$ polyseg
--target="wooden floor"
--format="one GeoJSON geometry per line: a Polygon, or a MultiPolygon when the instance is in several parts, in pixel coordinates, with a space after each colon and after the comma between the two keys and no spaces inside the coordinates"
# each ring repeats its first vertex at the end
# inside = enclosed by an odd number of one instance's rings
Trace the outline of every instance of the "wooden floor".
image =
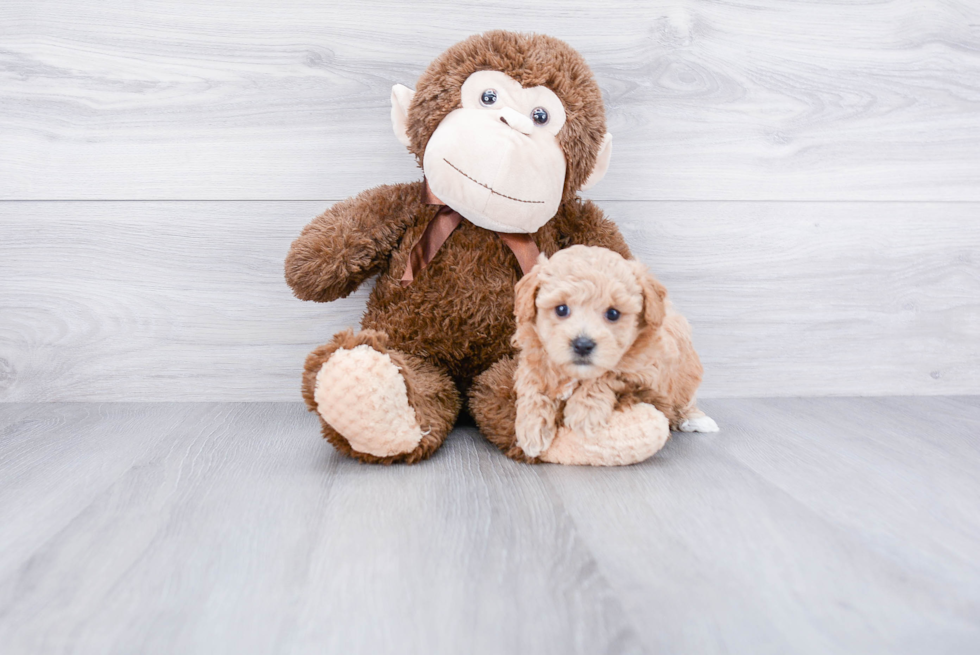
{"type": "Polygon", "coordinates": [[[5,404],[0,407],[0,638],[4,653],[485,653],[709,652],[775,653],[976,652],[980,649],[980,397],[708,400],[702,403],[724,428],[720,435],[676,435],[658,456],[638,466],[609,470],[513,464],[490,447],[472,427],[460,426],[433,460],[414,467],[368,467],[339,456],[317,437],[314,417],[292,403],[5,404]]]}

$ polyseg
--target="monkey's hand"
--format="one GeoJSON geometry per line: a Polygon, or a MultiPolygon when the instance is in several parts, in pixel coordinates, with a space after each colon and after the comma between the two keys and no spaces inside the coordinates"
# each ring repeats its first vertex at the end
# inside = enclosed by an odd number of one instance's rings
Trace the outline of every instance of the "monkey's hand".
{"type": "Polygon", "coordinates": [[[556,404],[554,400],[543,394],[534,392],[518,395],[516,406],[516,415],[515,430],[517,443],[528,457],[536,457],[548,449],[554,438],[557,430],[556,421],[556,404]]]}
{"type": "Polygon", "coordinates": [[[348,296],[368,277],[383,270],[391,253],[408,228],[417,218],[423,206],[422,183],[378,186],[334,205],[307,225],[291,246],[285,262],[285,278],[299,299],[326,302],[348,296]]]}

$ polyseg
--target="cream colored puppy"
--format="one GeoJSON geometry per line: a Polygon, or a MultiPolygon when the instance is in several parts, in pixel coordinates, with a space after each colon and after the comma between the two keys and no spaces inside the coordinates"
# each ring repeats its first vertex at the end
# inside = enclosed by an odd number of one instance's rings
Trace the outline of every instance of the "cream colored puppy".
{"type": "Polygon", "coordinates": [[[702,366],[692,344],[689,323],[673,309],[664,288],[641,263],[627,260],[606,248],[573,246],[540,261],[517,285],[515,305],[517,328],[513,342],[520,350],[515,380],[517,399],[515,432],[518,444],[527,455],[561,463],[610,465],[638,462],[659,450],[669,437],[669,427],[683,431],[717,432],[717,424],[697,409],[695,395],[702,376],[702,366]]]}

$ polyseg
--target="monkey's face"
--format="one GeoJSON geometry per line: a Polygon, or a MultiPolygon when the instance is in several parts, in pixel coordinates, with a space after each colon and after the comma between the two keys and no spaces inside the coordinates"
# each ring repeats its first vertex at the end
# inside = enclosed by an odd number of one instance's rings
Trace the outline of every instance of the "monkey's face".
{"type": "Polygon", "coordinates": [[[564,107],[557,94],[543,86],[524,88],[507,74],[497,71],[478,71],[467,78],[461,89],[461,107],[452,111],[441,121],[425,147],[423,168],[430,187],[435,195],[476,225],[499,232],[534,232],[554,216],[561,202],[566,170],[566,161],[557,137],[566,119],[564,107]]]}
{"type": "Polygon", "coordinates": [[[498,232],[534,232],[555,216],[562,201],[598,183],[608,169],[612,150],[612,136],[606,131],[601,92],[581,56],[565,43],[552,37],[495,30],[472,36],[449,48],[419,77],[419,93],[397,83],[392,87],[392,123],[396,137],[419,160],[433,194],[473,223],[498,232]]]}

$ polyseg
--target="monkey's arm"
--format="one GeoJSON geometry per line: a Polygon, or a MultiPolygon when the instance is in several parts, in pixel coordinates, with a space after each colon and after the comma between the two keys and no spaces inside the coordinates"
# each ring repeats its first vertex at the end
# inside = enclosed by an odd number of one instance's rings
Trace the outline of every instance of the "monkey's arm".
{"type": "Polygon", "coordinates": [[[326,302],[348,296],[367,278],[382,270],[390,254],[406,231],[416,220],[423,206],[422,182],[375,187],[334,205],[308,224],[292,244],[285,262],[286,281],[299,299],[326,302]]]}
{"type": "Polygon", "coordinates": [[[606,218],[601,209],[589,200],[577,200],[566,204],[564,213],[558,226],[563,238],[562,248],[574,245],[599,246],[607,248],[619,254],[628,259],[634,259],[623,237],[614,223],[606,218]]]}

